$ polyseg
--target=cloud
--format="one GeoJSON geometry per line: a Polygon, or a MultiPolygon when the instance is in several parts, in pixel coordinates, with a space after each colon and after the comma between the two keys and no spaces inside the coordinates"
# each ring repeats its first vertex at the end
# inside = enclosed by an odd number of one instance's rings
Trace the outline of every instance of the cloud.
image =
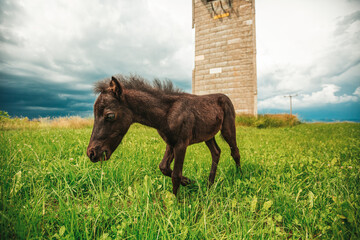
{"type": "Polygon", "coordinates": [[[338,21],[337,25],[337,29],[335,30],[334,35],[337,36],[341,35],[347,30],[351,27],[352,24],[358,22],[356,21],[360,21],[360,11],[355,11],[355,12],[349,15],[345,16],[339,21],[338,21]]]}
{"type": "Polygon", "coordinates": [[[147,77],[173,78],[177,81],[191,81],[192,55],[191,14],[191,4],[184,4],[179,2],[169,3],[163,0],[149,1],[142,0],[131,3],[120,1],[101,1],[95,0],[71,2],[63,1],[55,1],[36,0],[20,2],[16,5],[5,3],[8,9],[14,8],[18,9],[8,13],[2,24],[1,39],[8,39],[1,42],[0,53],[6,58],[7,66],[0,66],[2,71],[9,73],[22,72],[28,76],[43,76],[44,81],[49,81],[69,83],[78,82],[92,82],[101,78],[118,73],[138,73],[147,77]],[[184,22],[181,16],[185,12],[189,12],[189,19],[184,22]]]}
{"type": "Polygon", "coordinates": [[[7,75],[2,74],[0,76],[3,81],[0,81],[0,109],[8,111],[11,116],[27,116],[32,118],[42,116],[53,116],[76,115],[88,116],[91,115],[92,103],[94,102],[95,96],[89,89],[77,89],[61,83],[42,82],[35,78],[7,75]]]}
{"type": "Polygon", "coordinates": [[[191,2],[156,0],[142,0],[133,2],[110,0],[101,1],[97,0],[79,1],[73,2],[61,1],[32,0],[34,1],[0,1],[0,81],[0,90],[3,94],[0,105],[1,109],[7,109],[15,115],[20,115],[22,109],[27,114],[47,114],[46,110],[53,111],[47,113],[52,115],[55,110],[62,114],[90,112],[95,97],[92,93],[92,86],[95,81],[120,73],[124,74],[137,73],[149,79],[156,77],[162,79],[167,78],[173,80],[175,84],[190,92],[191,88],[191,75],[193,54],[191,20],[191,2]]]}
{"type": "Polygon", "coordinates": [[[356,89],[353,94],[354,95],[358,96],[359,98],[360,96],[360,87],[356,88],[356,89]]]}
{"type": "MultiPolygon", "coordinates": [[[[358,87],[352,95],[342,94],[344,95],[339,95],[335,94],[340,91],[340,87],[333,84],[323,84],[321,90],[314,92],[310,94],[301,94],[295,95],[292,100],[293,105],[296,109],[311,108],[316,108],[325,106],[331,104],[338,104],[350,102],[355,102],[359,101],[360,87],[358,87]]],[[[258,106],[260,111],[266,111],[266,109],[274,109],[285,110],[289,109],[289,98],[285,98],[284,96],[276,96],[264,100],[259,102],[258,106]]]]}
{"type": "Polygon", "coordinates": [[[360,72],[360,20],[360,2],[332,1],[319,0],[315,2],[307,0],[295,3],[288,1],[279,0],[275,3],[257,4],[257,29],[261,28],[257,33],[258,63],[258,93],[259,103],[258,107],[260,112],[266,109],[289,109],[289,100],[282,96],[297,93],[298,97],[294,98],[294,106],[301,108],[310,108],[314,106],[328,106],[332,104],[340,104],[359,100],[358,96],[352,92],[359,86],[360,72]],[[276,10],[280,4],[283,9],[297,9],[296,12],[276,10]],[[269,17],[271,12],[276,12],[273,17],[269,17]],[[265,25],[270,27],[265,29],[265,25]],[[326,5],[326,11],[323,10],[326,5]]]}

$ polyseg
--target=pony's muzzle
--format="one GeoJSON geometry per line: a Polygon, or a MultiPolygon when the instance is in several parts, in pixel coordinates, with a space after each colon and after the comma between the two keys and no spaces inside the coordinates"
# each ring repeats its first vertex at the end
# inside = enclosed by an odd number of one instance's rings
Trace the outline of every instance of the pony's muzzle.
{"type": "Polygon", "coordinates": [[[99,161],[105,161],[109,159],[111,155],[111,152],[107,150],[103,150],[99,148],[101,147],[96,147],[94,148],[92,147],[87,149],[87,155],[91,161],[95,163],[99,161]]]}

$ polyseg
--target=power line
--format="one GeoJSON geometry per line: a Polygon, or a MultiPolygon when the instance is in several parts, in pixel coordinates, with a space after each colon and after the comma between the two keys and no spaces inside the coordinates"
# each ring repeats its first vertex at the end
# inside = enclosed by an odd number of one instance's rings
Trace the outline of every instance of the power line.
{"type": "Polygon", "coordinates": [[[298,94],[292,95],[288,94],[290,95],[283,96],[285,97],[289,97],[290,101],[290,116],[292,116],[292,98],[298,96],[298,94]]]}

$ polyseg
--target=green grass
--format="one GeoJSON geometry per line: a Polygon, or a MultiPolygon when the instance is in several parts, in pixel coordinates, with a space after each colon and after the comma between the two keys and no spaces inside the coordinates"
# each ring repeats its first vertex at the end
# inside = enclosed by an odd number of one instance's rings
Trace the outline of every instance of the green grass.
{"type": "Polygon", "coordinates": [[[183,174],[195,181],[191,186],[181,187],[176,198],[171,193],[171,179],[162,175],[158,167],[166,147],[155,130],[138,125],[132,127],[110,160],[102,165],[91,163],[85,153],[92,128],[74,129],[64,129],[48,128],[0,131],[0,239],[7,239],[158,239],[348,239],[360,239],[360,124],[340,123],[336,124],[303,124],[293,127],[263,129],[238,127],[237,137],[242,159],[243,177],[237,173],[227,145],[220,136],[216,138],[222,152],[214,187],[206,188],[211,164],[210,154],[204,143],[188,147],[183,174]]]}

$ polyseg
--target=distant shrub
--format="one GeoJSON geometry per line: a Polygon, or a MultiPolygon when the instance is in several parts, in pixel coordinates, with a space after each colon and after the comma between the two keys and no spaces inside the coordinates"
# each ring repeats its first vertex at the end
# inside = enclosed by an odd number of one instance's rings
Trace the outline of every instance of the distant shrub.
{"type": "Polygon", "coordinates": [[[5,111],[0,111],[0,120],[5,120],[10,118],[9,114],[5,111]]]}
{"type": "Polygon", "coordinates": [[[297,125],[301,123],[297,116],[296,115],[282,114],[263,114],[265,115],[260,115],[256,116],[252,115],[238,115],[236,118],[236,125],[239,126],[247,126],[261,128],[280,127],[293,126],[297,125]]]}
{"type": "Polygon", "coordinates": [[[242,115],[237,115],[236,118],[236,125],[243,126],[254,126],[254,124],[257,120],[257,117],[253,115],[241,114],[242,115]]]}

